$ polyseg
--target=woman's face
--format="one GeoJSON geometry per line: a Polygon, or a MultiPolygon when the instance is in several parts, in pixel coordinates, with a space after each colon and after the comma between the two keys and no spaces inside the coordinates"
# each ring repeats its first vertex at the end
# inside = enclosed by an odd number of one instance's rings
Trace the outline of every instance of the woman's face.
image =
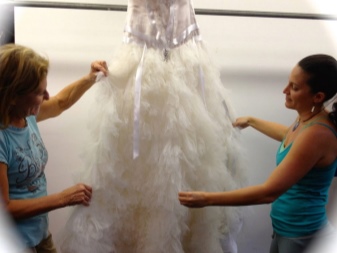
{"type": "Polygon", "coordinates": [[[39,112],[40,107],[43,101],[49,99],[49,94],[47,90],[47,80],[45,77],[40,83],[37,89],[34,91],[26,95],[20,96],[17,100],[15,105],[16,111],[18,116],[23,117],[25,117],[33,115],[37,115],[39,112]]]}
{"type": "Polygon", "coordinates": [[[291,73],[289,78],[289,82],[283,91],[286,96],[285,106],[290,109],[294,109],[300,112],[303,111],[311,110],[313,103],[313,99],[314,95],[311,91],[310,87],[307,83],[309,76],[306,72],[304,72],[300,66],[296,65],[293,69],[291,73]]]}

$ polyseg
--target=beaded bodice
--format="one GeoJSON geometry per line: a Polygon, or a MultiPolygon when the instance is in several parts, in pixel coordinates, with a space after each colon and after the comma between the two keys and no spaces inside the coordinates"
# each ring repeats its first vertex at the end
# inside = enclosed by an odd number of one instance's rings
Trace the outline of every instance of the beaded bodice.
{"type": "Polygon", "coordinates": [[[171,49],[184,43],[192,38],[199,36],[199,30],[195,19],[195,15],[191,0],[129,0],[128,4],[127,19],[125,29],[125,35],[124,40],[126,43],[133,42],[141,44],[146,43],[147,47],[163,49],[171,49]]]}

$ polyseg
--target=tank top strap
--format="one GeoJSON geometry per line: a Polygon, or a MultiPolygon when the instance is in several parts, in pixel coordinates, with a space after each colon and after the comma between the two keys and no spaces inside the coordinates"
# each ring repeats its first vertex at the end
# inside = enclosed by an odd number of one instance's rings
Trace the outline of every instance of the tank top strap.
{"type": "Polygon", "coordinates": [[[315,121],[313,122],[312,122],[304,126],[301,130],[302,131],[307,128],[313,125],[317,124],[325,127],[329,129],[333,132],[337,139],[337,131],[333,128],[327,124],[315,121]]]}

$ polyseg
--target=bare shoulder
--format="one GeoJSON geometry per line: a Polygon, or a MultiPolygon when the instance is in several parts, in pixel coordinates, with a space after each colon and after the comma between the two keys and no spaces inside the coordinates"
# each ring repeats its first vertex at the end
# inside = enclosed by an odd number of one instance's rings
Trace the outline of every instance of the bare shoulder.
{"type": "Polygon", "coordinates": [[[303,132],[299,138],[300,139],[306,139],[302,144],[307,145],[309,149],[314,149],[316,154],[320,154],[322,156],[316,166],[323,166],[331,164],[337,157],[337,129],[335,125],[327,119],[323,120],[312,123],[307,128],[303,130],[303,132]]]}
{"type": "Polygon", "coordinates": [[[294,144],[302,150],[315,152],[316,153],[321,153],[332,152],[337,155],[337,130],[335,126],[327,119],[321,119],[323,120],[308,123],[307,125],[304,125],[300,131],[294,139],[294,144]]]}
{"type": "Polygon", "coordinates": [[[331,140],[337,142],[337,128],[332,122],[327,119],[324,119],[324,120],[312,123],[312,127],[314,131],[318,133],[316,134],[322,135],[323,139],[325,137],[331,138],[331,140]],[[333,137],[335,138],[332,138],[333,137]]]}

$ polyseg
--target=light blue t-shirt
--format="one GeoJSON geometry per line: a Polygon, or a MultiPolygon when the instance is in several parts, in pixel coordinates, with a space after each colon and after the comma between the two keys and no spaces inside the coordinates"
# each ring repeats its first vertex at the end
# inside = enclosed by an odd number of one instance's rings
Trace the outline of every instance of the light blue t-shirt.
{"type": "MultiPolygon", "coordinates": [[[[8,165],[7,173],[9,186],[9,198],[13,200],[18,199],[28,199],[41,197],[47,195],[46,182],[44,171],[48,158],[48,154],[40,135],[35,116],[26,117],[27,125],[25,128],[18,128],[11,126],[5,129],[0,129],[0,161],[8,165]]],[[[23,241],[27,247],[33,247],[40,243],[48,234],[48,215],[47,213],[28,218],[15,221],[19,234],[21,234],[23,241]]]]}
{"type": "MultiPolygon", "coordinates": [[[[330,185],[335,173],[337,165],[337,159],[331,164],[323,168],[313,168],[301,179],[287,191],[278,198],[272,205],[272,209],[270,214],[274,231],[278,234],[285,237],[299,237],[311,235],[325,226],[328,221],[326,213],[326,206],[328,198],[328,194],[330,185]]],[[[282,142],[276,156],[277,166],[285,158],[291,148],[292,143],[283,150],[284,140],[282,142]]],[[[336,136],[337,137],[336,132],[332,129],[336,136]]]]}

